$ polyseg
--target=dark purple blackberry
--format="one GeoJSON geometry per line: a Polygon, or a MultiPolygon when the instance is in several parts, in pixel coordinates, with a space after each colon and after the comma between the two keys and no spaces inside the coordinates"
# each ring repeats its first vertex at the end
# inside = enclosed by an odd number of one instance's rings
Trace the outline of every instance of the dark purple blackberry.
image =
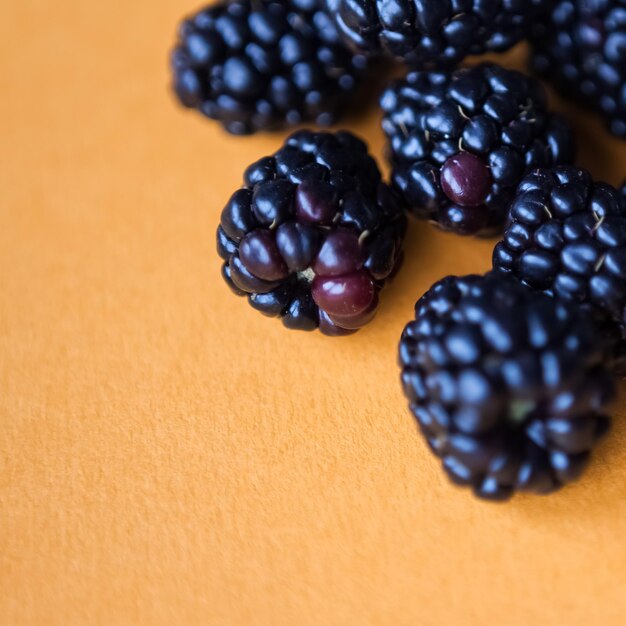
{"type": "Polygon", "coordinates": [[[418,69],[437,66],[454,66],[468,55],[505,51],[527,36],[532,23],[542,13],[548,10],[554,0],[326,0],[327,5],[345,39],[355,50],[371,54],[385,53],[404,60],[418,69]]]}
{"type": "Polygon", "coordinates": [[[538,21],[534,27],[532,65],[539,74],[551,80],[562,93],[577,100],[582,100],[605,117],[611,132],[618,137],[626,138],[626,0],[558,0],[550,15],[544,20],[538,21]]]}
{"type": "Polygon", "coordinates": [[[448,277],[434,285],[416,304],[416,318],[406,326],[399,346],[403,388],[422,433],[454,482],[471,487],[480,498],[505,500],[516,491],[548,493],[578,478],[587,464],[592,448],[609,427],[606,409],[615,394],[614,381],[604,362],[607,348],[603,337],[586,313],[571,304],[528,289],[513,277],[495,272],[482,276],[448,277]]]}
{"type": "Polygon", "coordinates": [[[349,334],[369,322],[376,312],[379,292],[399,265],[406,224],[403,207],[397,194],[383,183],[376,163],[368,154],[366,144],[348,132],[324,133],[301,131],[291,136],[276,154],[259,160],[248,168],[244,177],[245,187],[235,192],[223,211],[217,233],[218,251],[224,261],[223,276],[235,293],[248,296],[251,305],[266,315],[281,317],[286,327],[303,330],[319,329],[326,335],[349,334]]]}
{"type": "Polygon", "coordinates": [[[383,129],[389,140],[388,154],[391,162],[393,181],[416,216],[433,221],[444,229],[463,234],[492,235],[501,230],[517,186],[526,173],[535,168],[571,162],[575,152],[572,134],[565,119],[548,111],[545,92],[539,82],[520,73],[492,64],[483,64],[450,72],[415,72],[392,84],[382,95],[381,104],[384,112],[383,129]]]}
{"type": "Polygon", "coordinates": [[[365,57],[351,54],[340,42],[338,33],[327,14],[319,8],[320,0],[291,0],[284,2],[269,0],[222,0],[184,21],[180,29],[179,42],[172,56],[175,92],[183,105],[198,110],[211,119],[219,120],[230,133],[239,135],[291,125],[310,120],[322,125],[332,124],[357,84],[357,79],[365,67],[365,57]]]}
{"type": "Polygon", "coordinates": [[[626,309],[626,198],[610,185],[593,181],[588,171],[572,167],[559,167],[553,170],[540,169],[528,175],[521,184],[511,207],[510,220],[502,240],[495,248],[493,258],[494,267],[511,273],[531,287],[562,299],[592,306],[619,324],[624,324],[626,309]]]}

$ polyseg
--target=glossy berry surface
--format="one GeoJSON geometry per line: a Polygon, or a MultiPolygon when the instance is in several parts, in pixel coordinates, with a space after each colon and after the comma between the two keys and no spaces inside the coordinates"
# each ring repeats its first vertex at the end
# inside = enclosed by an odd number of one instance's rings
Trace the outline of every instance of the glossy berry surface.
{"type": "Polygon", "coordinates": [[[288,275],[288,269],[286,263],[282,257],[277,246],[274,232],[268,229],[257,229],[246,235],[240,243],[239,250],[240,259],[247,269],[253,274],[261,279],[271,281],[280,280],[284,278],[288,275]]]}
{"type": "Polygon", "coordinates": [[[174,89],[181,103],[221,122],[228,132],[239,135],[292,125],[309,120],[325,126],[333,123],[354,91],[366,65],[365,57],[350,52],[342,45],[336,28],[317,0],[289,0],[285,2],[270,0],[222,0],[187,19],[181,26],[177,45],[172,55],[172,66],[174,89]]]}
{"type": "Polygon", "coordinates": [[[450,72],[414,72],[389,86],[382,96],[383,129],[388,139],[388,156],[391,163],[393,183],[415,216],[433,221],[442,228],[459,234],[487,236],[501,232],[515,191],[525,174],[536,168],[571,162],[575,153],[572,135],[564,119],[548,110],[544,90],[537,81],[522,74],[493,64],[483,64],[450,72]]]}
{"type": "Polygon", "coordinates": [[[607,121],[610,131],[618,137],[626,138],[626,0],[557,0],[552,11],[547,19],[537,21],[534,27],[532,64],[535,71],[553,82],[562,93],[577,101],[582,100],[602,115],[607,121]]]}
{"type": "Polygon", "coordinates": [[[350,334],[372,320],[377,310],[380,290],[399,268],[406,225],[404,209],[399,196],[382,182],[379,170],[363,142],[347,132],[327,133],[301,131],[292,135],[278,152],[251,165],[244,174],[245,187],[235,192],[223,210],[217,234],[218,252],[223,260],[222,276],[235,294],[248,297],[250,305],[266,315],[280,317],[287,328],[303,330],[319,329],[324,334],[334,336],[350,334]]]}
{"type": "Polygon", "coordinates": [[[493,0],[326,0],[327,6],[344,38],[355,50],[372,54],[384,53],[404,60],[417,69],[434,66],[452,66],[458,64],[466,55],[505,51],[527,36],[532,23],[551,6],[552,0],[527,0],[523,1],[493,0]]]}
{"type": "Polygon", "coordinates": [[[434,453],[441,459],[445,471],[455,483],[470,487],[478,497],[503,501],[517,491],[547,494],[580,477],[589,460],[592,449],[610,425],[606,411],[615,394],[615,384],[605,361],[608,348],[603,336],[586,312],[571,304],[528,289],[512,276],[493,272],[484,276],[448,277],[434,285],[416,304],[415,318],[403,331],[399,354],[404,392],[420,429],[434,453]]]}
{"type": "Polygon", "coordinates": [[[572,167],[562,167],[552,170],[540,170],[533,172],[524,179],[511,207],[510,222],[501,241],[495,248],[493,257],[494,267],[512,274],[533,288],[565,300],[592,306],[619,324],[623,324],[626,307],[626,197],[608,184],[594,181],[588,171],[572,167]]]}
{"type": "Polygon", "coordinates": [[[366,271],[360,271],[332,277],[316,276],[312,283],[312,293],[314,301],[334,319],[344,319],[361,316],[373,302],[376,294],[374,282],[366,271]]]}
{"type": "Polygon", "coordinates": [[[453,203],[466,207],[478,207],[484,204],[486,200],[493,182],[489,169],[481,158],[468,152],[461,152],[448,158],[441,168],[441,188],[448,199],[453,203]]]}
{"type": "Polygon", "coordinates": [[[342,276],[352,274],[361,269],[365,261],[365,255],[356,232],[348,229],[338,229],[327,234],[314,262],[312,268],[317,276],[324,277],[342,276]]]}

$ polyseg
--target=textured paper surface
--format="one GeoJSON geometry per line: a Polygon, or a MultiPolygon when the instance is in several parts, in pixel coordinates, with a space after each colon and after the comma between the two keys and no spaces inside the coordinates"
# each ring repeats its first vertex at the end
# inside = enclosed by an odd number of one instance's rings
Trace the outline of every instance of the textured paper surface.
{"type": "MultiPolygon", "coordinates": [[[[448,483],[417,433],[400,391],[395,360],[397,339],[417,297],[440,276],[486,270],[493,243],[442,235],[426,225],[411,225],[406,267],[384,296],[377,321],[356,336],[340,340],[288,332],[232,296],[220,278],[213,233],[222,207],[249,162],[278,148],[285,134],[238,139],[176,108],[168,94],[167,54],[179,16],[194,7],[172,0],[89,2],[65,0],[8,0],[0,8],[0,623],[4,626],[144,625],[255,625],[526,626],[533,623],[574,626],[622,626],[626,619],[626,431],[619,406],[616,425],[583,481],[550,498],[519,497],[505,506],[484,505],[448,483]]],[[[596,175],[616,184],[626,172],[626,145],[610,139],[596,119],[576,117],[583,161],[596,175]]],[[[362,134],[380,159],[383,144],[375,107],[345,126],[362,134]]]]}

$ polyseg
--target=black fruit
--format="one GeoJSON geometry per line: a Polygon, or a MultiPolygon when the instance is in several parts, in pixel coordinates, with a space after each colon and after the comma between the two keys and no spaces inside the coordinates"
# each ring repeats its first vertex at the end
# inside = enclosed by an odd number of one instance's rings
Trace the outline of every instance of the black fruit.
{"type": "Polygon", "coordinates": [[[182,22],[177,46],[172,55],[174,89],[181,103],[187,107],[197,109],[209,118],[219,120],[229,132],[238,135],[277,128],[310,120],[322,125],[332,124],[353,92],[366,64],[364,56],[351,54],[340,42],[338,32],[327,14],[320,9],[318,0],[289,0],[285,2],[270,0],[222,0],[182,22]]]}
{"type": "Polygon", "coordinates": [[[578,101],[582,99],[606,119],[611,132],[619,137],[626,138],[626,0],[558,0],[547,19],[537,21],[534,27],[532,65],[537,72],[552,81],[562,93],[578,101]]]}
{"type": "Polygon", "coordinates": [[[384,112],[383,127],[389,141],[388,154],[391,162],[393,182],[415,215],[436,222],[441,228],[463,234],[492,235],[502,230],[516,188],[526,173],[536,168],[571,162],[575,153],[572,134],[564,119],[548,110],[545,93],[539,82],[516,71],[508,70],[494,64],[484,64],[451,72],[415,72],[391,85],[382,95],[381,104],[384,112]]]}
{"type": "Polygon", "coordinates": [[[281,317],[286,327],[303,330],[319,329],[326,335],[350,334],[369,322],[375,316],[380,289],[399,266],[406,224],[403,207],[397,194],[383,183],[377,165],[368,154],[366,145],[348,132],[320,133],[301,131],[291,136],[276,154],[259,160],[248,168],[244,176],[245,187],[235,192],[223,211],[217,233],[218,251],[224,262],[223,277],[235,293],[248,296],[251,305],[266,315],[281,317]]]}
{"type": "Polygon", "coordinates": [[[593,306],[619,324],[623,324],[626,307],[626,197],[608,184],[594,181],[588,171],[572,167],[560,167],[553,170],[542,169],[531,173],[523,181],[511,206],[510,221],[502,241],[496,246],[493,257],[494,267],[511,273],[534,289],[542,290],[559,298],[593,306]]]}
{"type": "Polygon", "coordinates": [[[605,362],[608,345],[590,318],[575,306],[528,289],[513,277],[493,272],[484,276],[449,277],[435,284],[417,303],[415,320],[406,326],[400,344],[403,389],[424,436],[454,482],[471,487],[480,498],[505,500],[516,491],[548,493],[578,478],[587,464],[592,448],[609,427],[606,410],[615,393],[615,384],[605,362]]]}
{"type": "Polygon", "coordinates": [[[384,53],[403,59],[418,69],[434,66],[453,66],[470,54],[505,51],[527,36],[531,25],[540,14],[547,11],[554,0],[326,0],[330,13],[334,18],[342,34],[355,50],[372,54],[384,53]]]}

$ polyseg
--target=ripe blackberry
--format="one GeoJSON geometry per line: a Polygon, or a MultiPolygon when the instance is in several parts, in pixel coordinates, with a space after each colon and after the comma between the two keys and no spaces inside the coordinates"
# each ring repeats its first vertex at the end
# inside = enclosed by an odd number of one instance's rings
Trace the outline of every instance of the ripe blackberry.
{"type": "Polygon", "coordinates": [[[223,211],[217,233],[218,251],[224,261],[223,276],[235,293],[248,298],[251,305],[268,316],[279,316],[288,328],[307,330],[318,328],[326,335],[349,334],[369,322],[376,312],[380,290],[399,265],[406,224],[403,207],[397,195],[383,183],[376,163],[368,154],[366,144],[348,132],[324,133],[301,131],[292,135],[278,152],[251,165],[244,175],[245,187],[235,192],[223,211]]]}
{"type": "Polygon", "coordinates": [[[591,306],[621,325],[626,319],[626,197],[606,183],[594,182],[588,171],[572,167],[559,167],[553,170],[540,169],[529,174],[522,182],[511,207],[510,220],[503,238],[495,248],[493,258],[494,267],[512,274],[531,287],[560,298],[591,306]]]}
{"type": "Polygon", "coordinates": [[[454,66],[468,55],[489,52],[501,52],[509,49],[528,34],[532,23],[541,13],[547,11],[553,0],[330,0],[326,0],[328,7],[345,39],[355,50],[372,54],[386,53],[405,60],[418,69],[436,66],[454,66]]]}
{"type": "Polygon", "coordinates": [[[484,64],[451,72],[415,72],[392,84],[382,95],[383,129],[389,140],[388,154],[391,162],[393,181],[416,216],[434,221],[442,228],[462,234],[491,235],[501,230],[517,185],[527,172],[535,168],[571,162],[575,153],[572,135],[565,119],[548,111],[545,92],[539,82],[516,71],[508,70],[494,64],[484,64]]]}
{"type": "Polygon", "coordinates": [[[583,100],[594,109],[603,114],[612,133],[619,137],[626,138],[626,0],[558,0],[549,17],[536,23],[534,27],[532,65],[539,74],[551,80],[564,95],[583,100]]]}
{"type": "Polygon", "coordinates": [[[416,304],[416,318],[406,326],[400,344],[403,389],[424,436],[454,482],[471,487],[479,497],[498,500],[508,499],[515,490],[546,494],[580,477],[594,446],[610,425],[605,412],[615,393],[614,381],[604,363],[606,347],[603,338],[585,312],[570,304],[528,289],[513,277],[494,272],[484,276],[448,277],[434,285],[416,304]]]}
{"type": "Polygon", "coordinates": [[[174,89],[181,103],[187,107],[196,109],[211,119],[219,120],[230,133],[239,135],[296,124],[308,119],[325,126],[333,123],[345,102],[355,89],[358,77],[365,69],[365,57],[351,53],[341,44],[337,30],[326,13],[319,8],[320,0],[291,0],[284,2],[269,0],[222,0],[184,21],[180,29],[179,41],[172,57],[174,89]]]}

